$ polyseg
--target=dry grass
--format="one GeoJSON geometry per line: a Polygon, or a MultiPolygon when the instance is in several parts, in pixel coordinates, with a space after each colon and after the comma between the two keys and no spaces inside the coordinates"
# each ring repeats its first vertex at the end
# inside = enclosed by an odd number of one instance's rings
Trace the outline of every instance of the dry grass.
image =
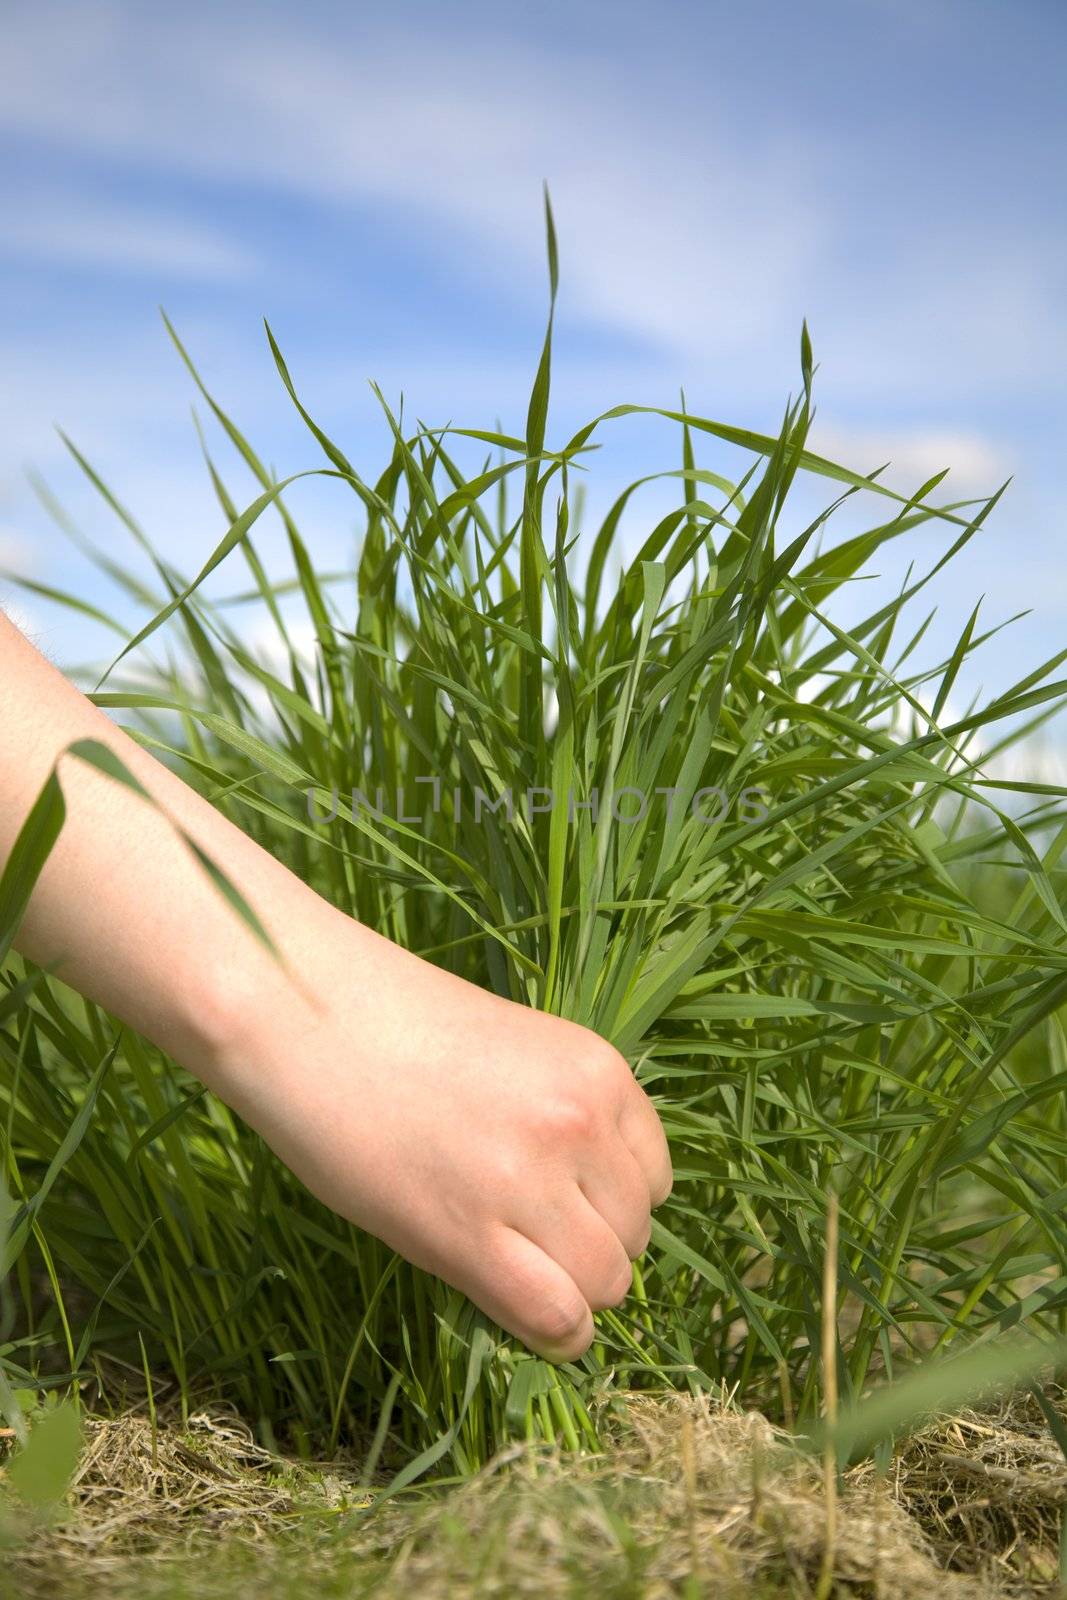
{"type": "MultiPolygon", "coordinates": [[[[89,1421],[87,1448],[63,1519],[27,1538],[6,1564],[7,1593],[57,1600],[65,1595],[239,1597],[252,1594],[403,1597],[597,1595],[601,1600],[814,1595],[824,1554],[825,1509],[820,1464],[788,1449],[784,1437],[758,1414],[675,1395],[628,1398],[609,1453],[585,1461],[519,1446],[504,1452],[479,1475],[446,1490],[374,1504],[359,1487],[357,1466],[318,1466],[281,1460],[258,1446],[242,1423],[222,1412],[152,1425],[142,1414],[89,1421]]],[[[885,1479],[868,1464],[848,1472],[840,1488],[832,1594],[895,1600],[935,1592],[945,1600],[1056,1593],[1059,1523],[1067,1492],[1064,1462],[1034,1402],[1015,1400],[987,1413],[966,1413],[928,1427],[905,1446],[885,1479]]]]}
{"type": "MultiPolygon", "coordinates": [[[[999,1409],[965,1413],[930,1426],[906,1445],[894,1466],[896,1498],[923,1527],[939,1562],[968,1572],[995,1571],[1008,1580],[1020,1576],[1035,1586],[1043,1582],[1056,1593],[1059,1528],[1067,1502],[1067,1465],[1037,1404],[1029,1396],[1005,1401],[999,1409]]],[[[1057,1396],[1058,1409],[1063,1410],[1063,1396],[1057,1396]]]]}

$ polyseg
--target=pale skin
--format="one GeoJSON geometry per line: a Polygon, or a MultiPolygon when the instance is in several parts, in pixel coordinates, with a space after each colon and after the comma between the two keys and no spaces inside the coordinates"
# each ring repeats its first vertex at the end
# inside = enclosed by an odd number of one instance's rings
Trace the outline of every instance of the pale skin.
{"type": "Polygon", "coordinates": [[[460,1289],[504,1328],[550,1360],[576,1359],[593,1341],[592,1312],[620,1303],[631,1286],[631,1264],[648,1246],[651,1210],[668,1196],[673,1174],[658,1114],[618,1051],[587,1028],[496,996],[419,958],[328,904],[132,739],[87,699],[0,614],[0,864],[56,761],[68,817],[31,898],[16,947],[159,1046],[246,1118],[317,1197],[415,1263],[460,1289]],[[255,910],[296,982],[250,933],[184,844],[172,823],[187,831],[255,910]],[[162,809],[62,751],[83,738],[111,747],[162,809]]]}

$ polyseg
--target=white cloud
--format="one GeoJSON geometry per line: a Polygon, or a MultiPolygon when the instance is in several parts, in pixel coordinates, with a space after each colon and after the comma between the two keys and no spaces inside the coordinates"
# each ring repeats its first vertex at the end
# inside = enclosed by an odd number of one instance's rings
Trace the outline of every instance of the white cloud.
{"type": "Polygon", "coordinates": [[[25,575],[32,569],[33,557],[30,542],[17,530],[7,528],[0,522],[0,569],[25,575]]]}
{"type": "MultiPolygon", "coordinates": [[[[980,382],[1030,390],[1059,379],[1067,329],[1058,279],[1059,236],[1016,242],[977,215],[972,226],[934,216],[862,268],[856,259],[849,155],[793,117],[752,122],[715,93],[680,107],[676,80],[626,77],[612,56],[544,49],[508,32],[448,34],[431,26],[353,17],[340,43],[315,31],[314,20],[277,12],[260,28],[239,5],[171,14],[159,7],[39,1],[8,6],[0,71],[0,124],[68,147],[111,155],[128,164],[251,184],[345,206],[361,200],[431,236],[436,253],[473,275],[541,294],[545,267],[537,196],[543,176],[551,183],[560,231],[565,309],[656,348],[676,378],[695,388],[714,382],[742,399],[795,381],[794,345],[802,315],[809,314],[835,396],[959,396],[980,382]]],[[[199,252],[223,271],[235,247],[202,239],[199,252]]]]}
{"type": "MultiPolygon", "coordinates": [[[[0,124],[87,178],[77,199],[26,195],[4,209],[12,248],[120,268],[124,262],[223,283],[256,268],[269,307],[271,261],[253,262],[242,242],[241,215],[262,216],[292,195],[332,209],[333,220],[370,217],[357,248],[375,255],[378,221],[394,240],[399,226],[452,282],[479,281],[539,308],[546,294],[539,184],[548,177],[558,220],[566,334],[580,324],[576,359],[560,340],[555,393],[589,414],[620,399],[674,401],[673,385],[684,380],[693,410],[759,426],[774,427],[776,401],[796,379],[799,318],[810,316],[819,362],[817,448],[867,468],[893,458],[893,482],[911,488],[947,464],[946,495],[988,493],[1019,460],[1031,472],[1043,446],[1018,429],[1009,456],[985,433],[989,417],[1042,410],[1063,369],[1065,319],[1058,220],[1013,231],[959,196],[894,221],[909,159],[874,185],[840,142],[820,142],[795,100],[749,115],[725,71],[664,74],[617,51],[538,45],[506,27],[435,26],[429,7],[411,29],[402,12],[348,7],[332,39],[321,32],[322,11],[191,4],[183,10],[118,3],[7,0],[0,58],[0,124]],[[168,194],[193,180],[218,186],[178,205],[199,208],[187,226],[168,194]],[[142,211],[109,198],[132,177],[152,198],[142,211]],[[859,236],[876,208],[883,237],[859,236]]],[[[156,327],[131,331],[124,311],[61,348],[41,317],[2,352],[0,478],[30,457],[51,476],[65,471],[49,425],[58,416],[145,520],[161,546],[190,567],[218,528],[187,420],[188,388],[156,327]]],[[[479,336],[475,309],[463,350],[424,305],[407,349],[387,348],[344,305],[330,351],[286,350],[309,406],[361,463],[378,458],[380,440],[359,397],[371,374],[429,423],[484,421],[490,404],[519,424],[532,372],[479,336]]],[[[268,361],[249,354],[260,333],[243,309],[237,327],[180,327],[220,397],[278,468],[318,464],[314,442],[277,420],[288,408],[268,361]]],[[[1009,546],[995,545],[995,598],[1002,605],[1025,584],[1045,609],[1045,632],[1063,632],[1051,609],[1064,603],[1057,551],[1048,552],[1048,584],[1030,556],[1055,504],[1016,517],[1009,546]]],[[[301,485],[322,560],[331,561],[354,521],[336,484],[329,507],[301,485]]],[[[967,590],[987,587],[992,550],[983,537],[953,575],[967,590]]],[[[630,422],[616,425],[598,467],[631,478],[630,422]]],[[[280,243],[273,267],[288,274],[305,268],[299,235],[280,243]]],[[[929,16],[921,0],[884,0],[885,8],[929,16]]],[[[540,329],[531,313],[531,359],[540,329]]]]}
{"type": "Polygon", "coordinates": [[[208,281],[226,281],[246,278],[256,266],[248,252],[215,231],[186,218],[97,202],[91,206],[59,193],[35,195],[31,206],[6,217],[3,238],[4,252],[16,256],[133,271],[148,271],[164,277],[208,281]]]}
{"type": "Polygon", "coordinates": [[[0,77],[0,123],[65,143],[218,178],[238,178],[337,202],[365,199],[434,221],[436,247],[498,277],[502,268],[531,286],[545,281],[539,185],[549,178],[560,224],[568,308],[683,352],[740,349],[755,332],[794,331],[800,317],[792,295],[798,269],[813,260],[822,228],[814,150],[795,129],[776,137],[732,130],[724,113],[703,107],[701,145],[680,139],[654,100],[636,113],[609,68],[585,56],[567,59],[501,41],[455,44],[393,30],[362,38],[358,49],[338,53],[276,23],[265,33],[226,20],[106,5],[70,7],[43,4],[9,14],[0,77]]]}
{"type": "Polygon", "coordinates": [[[890,462],[881,480],[901,492],[913,491],[938,472],[948,468],[950,473],[940,492],[942,499],[966,494],[987,495],[995,491],[1012,471],[1006,451],[994,441],[974,432],[947,430],[938,426],[863,428],[825,422],[817,417],[808,440],[811,450],[864,474],[890,462]]]}

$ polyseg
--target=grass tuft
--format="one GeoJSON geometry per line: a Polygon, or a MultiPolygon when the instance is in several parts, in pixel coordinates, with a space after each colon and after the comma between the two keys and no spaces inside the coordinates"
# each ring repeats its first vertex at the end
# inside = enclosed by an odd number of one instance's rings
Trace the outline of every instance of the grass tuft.
{"type": "Polygon", "coordinates": [[[805,332],[800,391],[771,437],[680,411],[620,405],[548,449],[551,336],[546,339],[522,440],[495,428],[406,428],[381,400],[391,448],[367,477],[313,420],[271,335],[281,379],[325,461],[277,481],[186,360],[253,495],[248,502],[207,457],[225,533],[194,576],[160,556],[87,462],[85,469],[152,569],[147,581],[107,552],[98,563],[139,614],[94,696],[252,835],[343,910],[478,983],[597,1028],[625,1053],[663,1115],[678,1177],[626,1306],[598,1317],[598,1341],[583,1361],[554,1370],[492,1329],[470,1305],[313,1201],[239,1120],[142,1041],[11,955],[1,971],[0,1054],[4,1163],[13,1197],[12,1307],[0,1359],[9,1382],[110,1392],[105,1355],[151,1366],[159,1396],[191,1411],[206,1395],[234,1402],[268,1444],[310,1454],[373,1438],[413,1476],[432,1464],[475,1471],[510,1439],[592,1447],[605,1394],[673,1386],[696,1397],[732,1388],[776,1417],[807,1423],[819,1414],[823,1369],[848,1408],[878,1376],[1012,1329],[1046,1341],[1067,1332],[1067,1051],[1060,1016],[1067,992],[1062,856],[1067,833],[1063,791],[991,780],[988,760],[1064,705],[1058,656],[959,716],[949,699],[963,664],[983,641],[973,617],[948,658],[917,665],[923,588],[981,530],[996,501],[945,502],[937,477],[907,496],[810,452],[812,356],[805,332]],[[677,428],[677,466],[656,463],[595,520],[574,485],[596,482],[596,437],[639,410],[677,428]],[[298,479],[326,476],[361,524],[351,570],[322,573],[297,521],[298,479]],[[902,539],[927,565],[846,630],[834,597],[902,539]],[[837,1317],[821,1350],[828,1195],[837,1194],[837,1317]],[[278,519],[288,569],[272,572],[258,545],[264,518],[278,519]],[[642,483],[676,488],[675,508],[641,523],[642,483]],[[248,571],[219,595],[221,563],[248,571]]]}

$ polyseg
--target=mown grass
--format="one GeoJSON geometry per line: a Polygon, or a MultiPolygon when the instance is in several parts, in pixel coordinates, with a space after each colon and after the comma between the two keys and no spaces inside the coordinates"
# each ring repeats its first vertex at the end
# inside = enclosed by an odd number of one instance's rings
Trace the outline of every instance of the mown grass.
{"type": "Polygon", "coordinates": [[[256,499],[244,509],[212,454],[206,461],[228,532],[195,577],[165,559],[88,463],[82,464],[153,568],[147,582],[101,551],[97,560],[142,616],[94,696],[321,894],[396,940],[510,997],[579,1019],[616,1042],[661,1110],[678,1177],[625,1307],[601,1315],[590,1355],[557,1369],[531,1357],[456,1295],[320,1207],[226,1108],[98,1010],[10,956],[0,1006],[5,1174],[18,1204],[7,1258],[13,1282],[0,1359],[12,1384],[113,1384],[111,1357],[147,1367],[187,1407],[207,1392],[230,1398],[260,1431],[310,1453],[369,1438],[416,1470],[478,1468],[507,1437],[594,1444],[593,1413],[604,1392],[670,1384],[697,1394],[728,1385],[787,1423],[815,1418],[823,1401],[819,1357],[827,1197],[841,1197],[835,1373],[844,1404],[918,1355],[1021,1329],[1043,1340],[1067,1332],[1067,1052],[1057,1012],[1067,998],[1063,793],[990,779],[989,759],[1064,704],[1063,652],[960,716],[950,708],[962,664],[984,639],[975,614],[947,659],[921,664],[924,586],[981,530],[996,501],[950,502],[939,476],[906,496],[809,452],[813,359],[804,335],[799,391],[772,437],[672,410],[678,465],[649,474],[677,487],[677,506],[631,543],[641,477],[592,528],[574,486],[595,471],[597,434],[639,408],[622,405],[548,449],[551,320],[522,438],[493,429],[408,427],[381,401],[394,446],[370,477],[312,421],[273,342],[280,378],[303,418],[362,540],[352,572],[324,576],[296,521],[300,472],[279,482],[186,363],[256,499]],[[835,618],[835,595],[903,538],[927,564],[847,632],[835,618]],[[281,517],[292,567],[269,576],[256,544],[260,517],[281,517]],[[697,464],[704,449],[726,443],[748,463],[734,480],[697,464]],[[229,594],[209,600],[204,585],[224,559],[244,568],[229,594]],[[271,648],[251,647],[244,619],[253,612],[274,625],[271,648]],[[846,498],[868,521],[835,539],[833,515],[846,498]],[[795,513],[800,479],[826,496],[815,518],[795,513]],[[294,603],[311,623],[314,648],[301,651],[294,603]]]}
{"type": "MultiPolygon", "coordinates": [[[[149,1600],[253,1596],[428,1596],[614,1597],[618,1600],[742,1600],[770,1595],[810,1600],[828,1570],[835,1585],[825,1593],[906,1600],[932,1589],[959,1600],[1057,1593],[1059,1520],[1067,1482],[1063,1461],[1036,1402],[1017,1399],[957,1413],[908,1433],[890,1475],[859,1462],[841,1480],[831,1561],[819,1467],[762,1417],[716,1397],[634,1395],[606,1428],[608,1450],[595,1458],[544,1446],[510,1445],[481,1472],[454,1484],[425,1483],[381,1505],[366,1491],[358,1459],[316,1464],[274,1458],[254,1442],[245,1423],[223,1411],[151,1419],[142,1409],[88,1421],[75,1488],[5,1548],[5,1573],[22,1600],[100,1592],[149,1600]]],[[[1061,1417],[1064,1397],[1050,1389],[1043,1397],[1061,1417]]]]}

